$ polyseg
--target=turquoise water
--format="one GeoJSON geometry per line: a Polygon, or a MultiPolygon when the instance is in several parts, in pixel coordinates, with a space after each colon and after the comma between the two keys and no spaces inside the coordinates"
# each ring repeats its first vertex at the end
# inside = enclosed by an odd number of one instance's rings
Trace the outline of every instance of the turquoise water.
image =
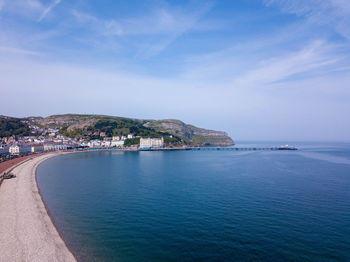
{"type": "Polygon", "coordinates": [[[69,154],[52,158],[40,165],[37,172],[39,188],[59,230],[76,256],[82,261],[315,261],[350,261],[350,144],[307,144],[298,145],[302,149],[296,152],[288,151],[242,152],[230,151],[184,151],[162,152],[96,152],[69,154]]]}

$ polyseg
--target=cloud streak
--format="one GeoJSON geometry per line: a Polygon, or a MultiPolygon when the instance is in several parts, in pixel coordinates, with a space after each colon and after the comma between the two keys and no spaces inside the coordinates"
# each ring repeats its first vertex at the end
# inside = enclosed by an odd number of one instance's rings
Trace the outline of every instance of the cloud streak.
{"type": "MultiPolygon", "coordinates": [[[[199,7],[181,8],[174,8],[170,9],[164,8],[155,8],[155,10],[145,16],[132,17],[125,19],[102,19],[92,15],[75,10],[72,11],[72,15],[75,17],[77,22],[92,29],[95,34],[106,37],[117,37],[121,39],[129,38],[142,37],[141,44],[137,47],[141,49],[137,52],[143,56],[141,57],[148,58],[157,55],[163,51],[181,36],[187,32],[196,29],[196,25],[202,17],[210,11],[213,6],[212,4],[206,3],[199,7]]],[[[203,31],[213,29],[204,25],[197,28],[197,29],[203,31]]]]}
{"type": "MultiPolygon", "coordinates": [[[[313,39],[292,50],[280,50],[281,46],[290,41],[289,37],[282,39],[281,37],[275,41],[264,41],[260,39],[252,42],[248,41],[219,52],[191,58],[186,61],[186,70],[183,71],[182,77],[196,83],[199,87],[203,82],[212,84],[218,86],[228,86],[223,83],[231,83],[230,88],[250,87],[257,89],[266,86],[276,86],[282,82],[296,82],[301,79],[316,78],[323,74],[328,74],[334,72],[345,72],[349,66],[349,57],[344,50],[347,45],[339,44],[333,44],[324,39],[320,40],[313,39]]],[[[269,39],[274,37],[268,36],[269,39]]]]}
{"type": "Polygon", "coordinates": [[[32,55],[37,56],[41,54],[39,52],[24,49],[16,48],[17,47],[0,46],[0,52],[3,53],[8,54],[8,53],[24,55],[32,55]]]}
{"type": "Polygon", "coordinates": [[[39,22],[43,20],[57,5],[61,3],[61,0],[54,0],[52,4],[47,7],[42,13],[38,19],[37,21],[39,22]]]}
{"type": "Polygon", "coordinates": [[[306,74],[310,77],[310,73],[316,70],[330,66],[336,66],[340,58],[331,53],[331,51],[327,45],[321,41],[315,41],[308,46],[297,52],[293,52],[279,57],[260,62],[258,67],[255,69],[246,73],[234,80],[234,85],[249,86],[257,86],[272,85],[278,82],[291,80],[299,75],[306,74]]]}
{"type": "Polygon", "coordinates": [[[350,40],[350,1],[346,0],[295,0],[291,1],[287,0],[264,0],[265,4],[268,6],[278,6],[284,12],[297,15],[303,17],[307,18],[309,22],[320,25],[325,26],[329,26],[348,40],[350,40]]]}

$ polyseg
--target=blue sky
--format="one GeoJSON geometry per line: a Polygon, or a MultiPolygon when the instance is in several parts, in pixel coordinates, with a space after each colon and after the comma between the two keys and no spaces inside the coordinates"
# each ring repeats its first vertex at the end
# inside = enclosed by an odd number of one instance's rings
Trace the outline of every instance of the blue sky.
{"type": "Polygon", "coordinates": [[[44,116],[63,113],[91,113],[155,119],[174,118],[203,127],[224,130],[237,140],[309,140],[346,141],[350,140],[350,26],[350,0],[260,0],[172,1],[146,0],[142,1],[106,0],[93,1],[81,0],[0,0],[0,114],[16,116],[40,115],[44,116]]]}

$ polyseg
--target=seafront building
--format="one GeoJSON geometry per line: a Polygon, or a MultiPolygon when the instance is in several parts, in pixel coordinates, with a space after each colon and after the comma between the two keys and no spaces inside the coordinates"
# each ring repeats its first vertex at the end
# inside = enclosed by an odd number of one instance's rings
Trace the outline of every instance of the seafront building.
{"type": "Polygon", "coordinates": [[[53,145],[51,144],[44,144],[43,146],[43,150],[46,151],[53,151],[53,145]]]}
{"type": "Polygon", "coordinates": [[[103,141],[102,144],[103,147],[111,147],[111,142],[109,141],[103,141]]]}
{"type": "Polygon", "coordinates": [[[13,145],[9,147],[9,153],[12,155],[18,155],[20,153],[20,149],[18,145],[13,145]]]}
{"type": "Polygon", "coordinates": [[[120,141],[112,141],[111,144],[112,147],[123,147],[124,145],[124,141],[122,140],[118,140],[120,141]]]}
{"type": "Polygon", "coordinates": [[[100,140],[92,140],[88,142],[88,147],[92,148],[95,147],[100,147],[102,143],[100,140]]]}
{"type": "Polygon", "coordinates": [[[140,138],[140,148],[160,148],[164,146],[164,141],[163,137],[161,138],[140,138]]]}
{"type": "Polygon", "coordinates": [[[123,147],[124,145],[124,140],[119,140],[105,141],[95,140],[91,140],[91,141],[83,145],[86,146],[87,146],[91,148],[102,147],[123,147]]]}
{"type": "Polygon", "coordinates": [[[63,150],[67,150],[67,145],[59,144],[44,144],[43,149],[45,151],[54,151],[63,150]]]}

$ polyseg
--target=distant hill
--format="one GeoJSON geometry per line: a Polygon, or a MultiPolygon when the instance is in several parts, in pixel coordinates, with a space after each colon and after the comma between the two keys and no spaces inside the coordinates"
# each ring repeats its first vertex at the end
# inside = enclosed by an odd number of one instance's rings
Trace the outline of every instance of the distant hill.
{"type": "Polygon", "coordinates": [[[108,136],[125,136],[131,133],[137,136],[148,137],[164,137],[166,143],[171,144],[181,144],[207,146],[228,146],[234,144],[233,140],[224,132],[205,129],[186,124],[179,120],[170,119],[162,120],[148,120],[128,118],[112,116],[100,115],[63,114],[65,115],[53,115],[45,118],[41,117],[30,117],[17,120],[33,125],[36,125],[42,128],[51,128],[58,129],[60,133],[70,137],[81,138],[89,140],[100,138],[99,132],[103,132],[108,136]]]}

